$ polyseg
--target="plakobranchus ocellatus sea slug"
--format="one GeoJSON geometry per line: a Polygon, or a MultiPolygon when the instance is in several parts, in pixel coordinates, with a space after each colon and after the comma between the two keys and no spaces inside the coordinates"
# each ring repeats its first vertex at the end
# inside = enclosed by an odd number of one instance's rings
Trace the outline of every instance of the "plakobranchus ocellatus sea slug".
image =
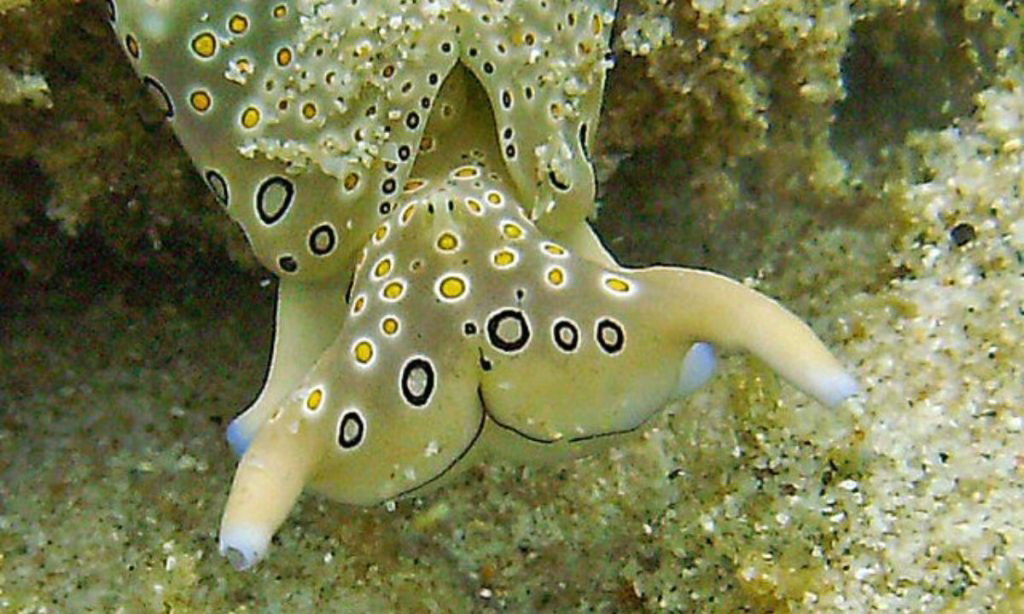
{"type": "Polygon", "coordinates": [[[857,387],[808,327],[775,302],[740,284],[710,272],[672,267],[624,269],[603,246],[586,221],[595,214],[595,179],[589,156],[601,105],[616,0],[108,0],[109,18],[126,53],[226,213],[241,226],[260,261],[280,277],[275,342],[267,381],[258,399],[229,426],[228,440],[241,459],[222,520],[219,548],[241,569],[257,563],[305,485],[337,501],[366,505],[420,492],[491,455],[519,460],[549,459],[591,452],[639,428],[655,411],[699,386],[714,372],[714,345],[747,349],[812,396],[831,406],[852,394],[857,387]]]}

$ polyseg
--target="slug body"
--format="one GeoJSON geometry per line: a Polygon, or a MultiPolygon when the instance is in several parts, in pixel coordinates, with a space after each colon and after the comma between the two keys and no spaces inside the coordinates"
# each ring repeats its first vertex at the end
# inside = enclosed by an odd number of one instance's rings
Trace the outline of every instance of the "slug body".
{"type": "Polygon", "coordinates": [[[228,441],[241,458],[221,525],[221,550],[241,569],[264,557],[270,539],[306,485],[340,502],[366,505],[424,491],[489,456],[527,460],[559,458],[592,451],[636,429],[665,404],[690,393],[714,373],[714,346],[745,349],[759,356],[793,383],[830,406],[854,393],[856,386],[806,324],[763,295],[714,273],[672,267],[626,270],[606,251],[585,221],[595,212],[593,172],[586,154],[599,112],[614,4],[576,0],[445,3],[296,1],[203,3],[181,0],[111,1],[111,19],[124,47],[227,213],[243,227],[261,261],[280,276],[276,336],[269,376],[260,397],[229,426],[228,441]]]}

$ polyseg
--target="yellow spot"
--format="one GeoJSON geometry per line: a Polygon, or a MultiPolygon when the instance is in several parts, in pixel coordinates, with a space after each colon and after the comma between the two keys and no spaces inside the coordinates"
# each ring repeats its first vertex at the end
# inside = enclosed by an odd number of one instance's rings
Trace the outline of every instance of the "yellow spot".
{"type": "Polygon", "coordinates": [[[212,100],[208,92],[203,90],[199,90],[192,93],[190,97],[190,104],[197,112],[206,112],[212,105],[212,100]]]}
{"type": "Polygon", "coordinates": [[[377,279],[380,279],[384,277],[389,274],[392,268],[392,263],[389,257],[385,257],[380,260],[375,267],[374,274],[377,279]]]}
{"type": "Polygon", "coordinates": [[[404,292],[404,286],[401,282],[393,281],[386,285],[383,290],[382,294],[385,299],[393,301],[399,299],[404,292]]]}
{"type": "Polygon", "coordinates": [[[628,282],[622,279],[615,277],[610,277],[605,280],[606,287],[612,291],[618,293],[626,293],[630,291],[630,286],[628,282]]]}
{"type": "Polygon", "coordinates": [[[140,49],[136,38],[131,35],[127,35],[125,40],[125,44],[128,52],[132,57],[138,59],[140,55],[140,49]]]}
{"type": "Polygon", "coordinates": [[[466,291],[466,284],[464,280],[456,276],[448,276],[442,280],[438,287],[441,295],[444,299],[453,300],[462,297],[466,291]]]}
{"type": "Polygon", "coordinates": [[[390,316],[383,319],[381,323],[381,329],[383,333],[390,336],[394,335],[398,332],[399,326],[399,321],[395,318],[390,316]]]}
{"type": "Polygon", "coordinates": [[[595,36],[600,35],[603,30],[603,21],[599,14],[594,14],[592,21],[592,31],[595,36]]]}
{"type": "Polygon", "coordinates": [[[245,15],[236,13],[229,19],[228,26],[230,31],[235,34],[243,34],[249,29],[249,19],[245,15]]]}
{"type": "Polygon", "coordinates": [[[541,247],[545,252],[551,255],[558,256],[562,256],[566,255],[566,250],[560,246],[556,244],[550,243],[546,243],[541,247]]]}
{"type": "Polygon", "coordinates": [[[505,237],[513,240],[522,238],[523,234],[523,229],[519,225],[512,222],[506,222],[502,227],[502,231],[505,237]]]}
{"type": "Polygon", "coordinates": [[[260,111],[254,107],[248,107],[243,112],[241,118],[241,125],[247,129],[251,129],[259,124],[261,117],[260,111]]]}
{"type": "Polygon", "coordinates": [[[365,296],[361,295],[356,298],[353,304],[353,308],[352,310],[354,315],[357,315],[362,312],[365,307],[366,301],[365,296]]]}
{"type": "Polygon", "coordinates": [[[472,166],[464,166],[455,170],[453,174],[456,178],[464,179],[473,178],[479,176],[479,171],[476,167],[472,166]]]}
{"type": "Polygon", "coordinates": [[[374,242],[378,244],[384,241],[387,236],[389,232],[389,228],[386,222],[377,228],[374,233],[373,238],[374,242]]]}
{"type": "Polygon", "coordinates": [[[414,204],[410,204],[402,211],[401,216],[401,223],[406,225],[416,212],[416,207],[414,204]]]}
{"type": "Polygon", "coordinates": [[[314,119],[317,114],[317,108],[315,104],[311,102],[308,102],[302,106],[302,114],[305,119],[310,120],[314,119]]]}
{"type": "Polygon", "coordinates": [[[282,67],[286,66],[290,64],[293,58],[293,54],[290,48],[285,47],[278,50],[276,56],[276,61],[278,65],[282,67]]]}
{"type": "Polygon", "coordinates": [[[374,353],[374,349],[372,343],[366,340],[361,340],[354,345],[353,352],[354,356],[357,362],[364,365],[369,363],[373,359],[374,353]]]}
{"type": "Polygon", "coordinates": [[[517,259],[517,255],[514,251],[506,249],[495,251],[492,257],[492,260],[495,265],[502,268],[513,266],[517,259]]]}
{"type": "Polygon", "coordinates": [[[564,271],[559,267],[552,267],[547,274],[547,278],[550,283],[554,286],[559,287],[564,284],[565,278],[564,271]]]}
{"type": "Polygon", "coordinates": [[[426,181],[421,179],[414,178],[409,180],[405,183],[404,190],[406,194],[412,193],[420,189],[426,185],[426,181]]]}
{"type": "Polygon", "coordinates": [[[499,192],[495,191],[489,191],[485,196],[486,200],[492,205],[496,206],[500,206],[504,201],[503,197],[499,192]]]}
{"type": "Polygon", "coordinates": [[[193,38],[191,45],[195,54],[203,58],[209,58],[216,54],[217,46],[217,42],[215,37],[209,32],[205,32],[199,34],[193,38]]]}
{"type": "Polygon", "coordinates": [[[323,391],[320,389],[314,389],[309,395],[306,400],[306,408],[312,411],[319,409],[323,399],[323,391]]]}
{"type": "Polygon", "coordinates": [[[437,246],[441,251],[449,252],[457,249],[459,242],[457,237],[453,234],[449,232],[444,232],[438,237],[437,246]]]}
{"type": "Polygon", "coordinates": [[[358,174],[354,172],[351,172],[344,178],[343,183],[344,188],[349,191],[354,190],[358,186],[360,179],[358,174]]]}
{"type": "Polygon", "coordinates": [[[480,201],[476,199],[468,196],[465,200],[467,206],[473,214],[479,215],[483,212],[483,207],[480,201]]]}
{"type": "Polygon", "coordinates": [[[287,15],[288,11],[287,5],[281,5],[275,6],[272,12],[273,17],[279,19],[283,18],[287,15]]]}

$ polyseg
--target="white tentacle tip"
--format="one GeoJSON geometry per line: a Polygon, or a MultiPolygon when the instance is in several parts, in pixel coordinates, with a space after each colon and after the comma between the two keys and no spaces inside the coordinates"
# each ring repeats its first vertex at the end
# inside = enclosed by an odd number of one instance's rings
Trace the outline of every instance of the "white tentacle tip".
{"type": "Polygon", "coordinates": [[[251,568],[265,556],[270,542],[270,534],[253,526],[223,527],[220,536],[219,551],[222,556],[226,557],[234,568],[240,572],[251,568]]]}
{"type": "Polygon", "coordinates": [[[859,385],[853,377],[844,371],[838,371],[825,374],[814,382],[812,393],[819,401],[829,407],[834,407],[859,392],[859,385]]]}

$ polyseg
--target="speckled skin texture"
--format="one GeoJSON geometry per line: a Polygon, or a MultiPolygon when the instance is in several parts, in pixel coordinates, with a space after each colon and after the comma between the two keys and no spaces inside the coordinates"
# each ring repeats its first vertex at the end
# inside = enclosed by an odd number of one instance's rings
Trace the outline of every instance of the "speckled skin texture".
{"type": "MultiPolygon", "coordinates": [[[[137,110],[150,108],[96,13],[88,39],[90,6],[35,0],[27,13],[0,17],[5,59],[21,71],[42,73],[51,84],[57,111],[52,114],[4,106],[4,146],[45,162],[40,173],[73,199],[49,200],[45,182],[2,194],[32,208],[65,203],[92,244],[119,246],[98,260],[75,249],[52,250],[62,233],[37,234],[38,221],[22,227],[6,265],[51,274],[52,284],[26,286],[4,276],[0,443],[1,601],[12,609],[232,610],[289,607],[441,609],[684,610],[842,611],[901,607],[929,611],[1020,610],[1021,425],[1013,400],[1024,396],[1011,314],[1020,308],[1014,256],[1021,217],[1018,146],[1021,81],[1012,52],[999,64],[970,64],[971,50],[996,51],[984,37],[1016,37],[992,2],[949,3],[949,11],[935,16],[932,4],[856,3],[852,22],[817,19],[844,34],[856,24],[859,36],[821,42],[880,60],[900,89],[868,93],[853,77],[835,85],[847,98],[835,111],[841,125],[862,127],[830,142],[790,96],[771,96],[770,155],[731,155],[735,168],[706,153],[724,143],[764,148],[735,122],[729,105],[682,130],[686,148],[660,142],[625,164],[607,186],[601,232],[632,262],[663,260],[706,265],[747,277],[787,301],[856,363],[867,389],[851,413],[825,414],[742,359],[727,359],[720,377],[688,404],[651,422],[644,438],[570,465],[522,471],[510,465],[489,465],[443,493],[399,504],[396,510],[356,510],[305,498],[269,563],[252,574],[224,574],[213,532],[225,495],[209,483],[224,483],[232,471],[217,426],[252,395],[267,353],[272,294],[247,278],[181,274],[192,265],[212,270],[223,240],[215,221],[225,218],[166,132],[138,128],[138,112],[113,103],[129,99],[137,110]],[[76,264],[92,289],[83,289],[50,260],[56,255],[76,264]],[[76,205],[130,192],[136,208],[76,205]],[[80,82],[66,69],[86,57],[84,41],[99,52],[80,82]],[[110,265],[122,261],[163,263],[139,278],[110,265]],[[890,32],[928,43],[892,55],[890,32]],[[818,134],[816,154],[786,139],[805,130],[818,134]],[[881,104],[903,108],[904,116],[849,112],[881,104]],[[950,232],[964,223],[976,231],[960,246],[950,232]],[[932,95],[939,83],[950,83],[958,98],[932,95]],[[100,221],[114,231],[94,236],[83,229],[100,221]],[[851,166],[836,175],[830,148],[851,166]],[[885,158],[873,158],[873,142],[891,148],[885,158]],[[16,295],[32,310],[8,310],[16,295]],[[161,251],[137,237],[163,238],[161,251]],[[200,231],[170,233],[168,222],[200,231]],[[31,55],[10,51],[18,40],[31,55]]],[[[773,26],[777,17],[815,14],[820,3],[768,2],[735,21],[736,7],[702,7],[686,18],[706,23],[707,38],[733,53],[757,45],[760,55],[705,74],[698,82],[742,102],[746,84],[764,84],[777,93],[845,56],[813,53],[810,39],[773,26]]],[[[645,74],[647,61],[620,54],[608,111],[626,118],[648,109],[615,101],[645,74]]],[[[597,145],[610,139],[617,120],[604,123],[597,145]]],[[[647,132],[631,130],[619,142],[646,138],[647,132]]],[[[700,106],[684,94],[678,108],[700,106]]]]}

